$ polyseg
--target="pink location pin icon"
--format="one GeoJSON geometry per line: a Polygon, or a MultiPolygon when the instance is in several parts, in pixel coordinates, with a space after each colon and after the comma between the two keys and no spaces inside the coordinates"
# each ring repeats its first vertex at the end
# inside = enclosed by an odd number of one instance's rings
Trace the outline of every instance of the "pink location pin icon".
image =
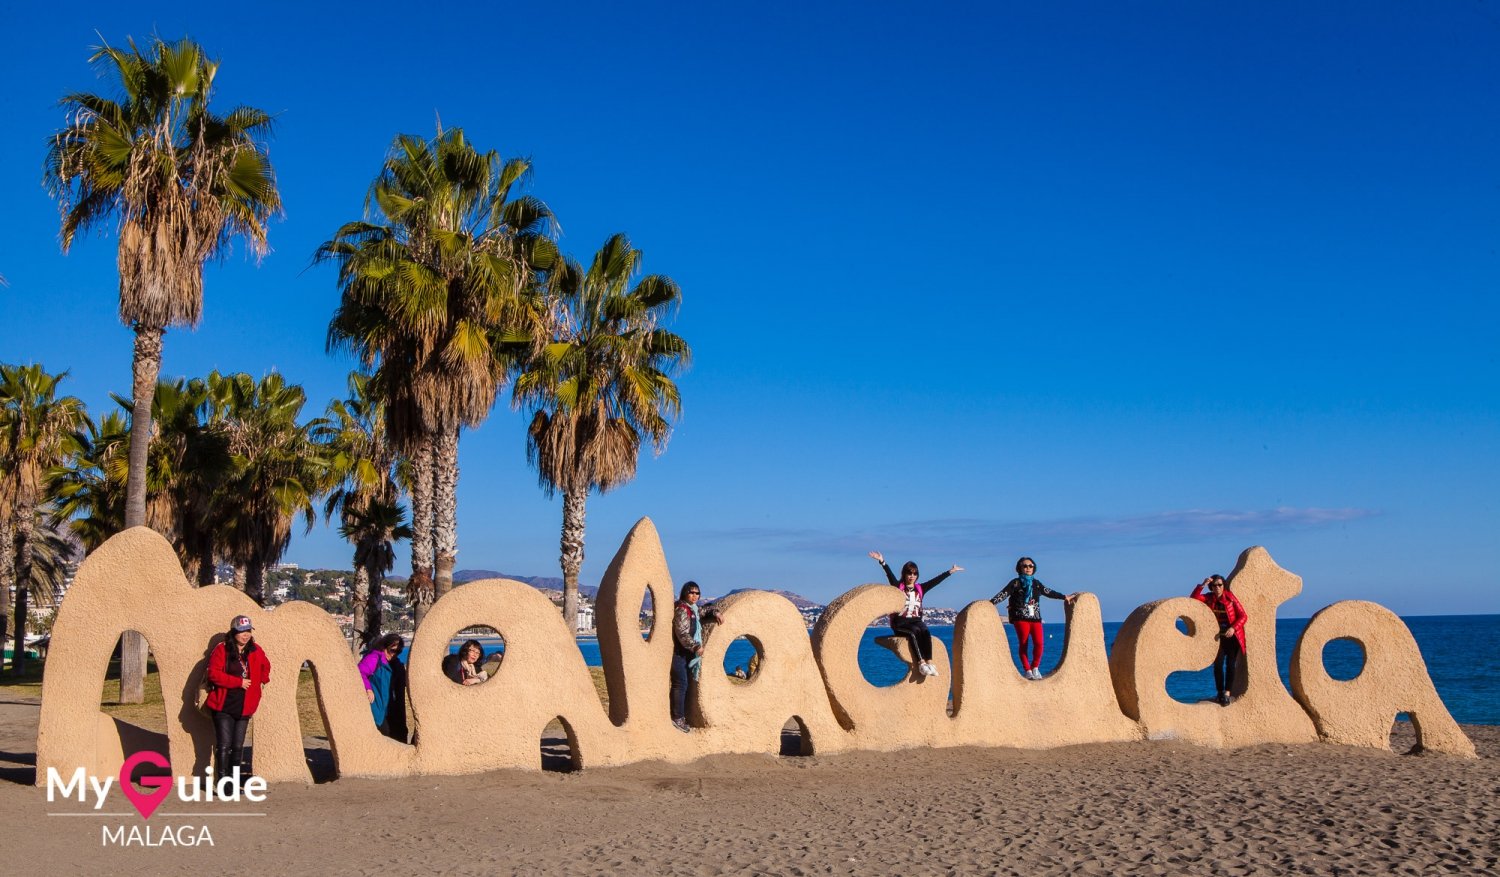
{"type": "Polygon", "coordinates": [[[169,761],[164,755],[151,751],[140,751],[126,759],[119,773],[119,786],[124,795],[140,814],[143,819],[148,819],[165,799],[170,792],[171,778],[167,776],[146,776],[141,778],[141,784],[148,787],[154,787],[154,791],[143,792],[136,789],[130,779],[136,767],[144,763],[163,768],[169,767],[169,761]]]}

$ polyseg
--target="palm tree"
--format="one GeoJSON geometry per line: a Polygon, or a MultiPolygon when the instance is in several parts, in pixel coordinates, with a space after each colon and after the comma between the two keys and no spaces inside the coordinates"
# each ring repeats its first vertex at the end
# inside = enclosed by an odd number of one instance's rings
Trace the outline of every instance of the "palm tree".
{"type": "Polygon", "coordinates": [[[80,438],[80,448],[68,462],[49,471],[45,493],[51,499],[52,517],[49,523],[54,528],[66,527],[82,544],[85,552],[92,552],[112,536],[124,529],[124,499],[129,440],[129,422],[123,413],[111,411],[96,423],[90,417],[80,438]]]}
{"type": "Polygon", "coordinates": [[[564,614],[569,630],[576,630],[578,576],[584,556],[585,506],[589,491],[605,492],[634,478],[642,440],[649,440],[658,454],[665,448],[673,421],[681,412],[680,396],[672,377],[689,362],[691,351],[683,339],[659,326],[680,301],[680,288],[668,276],[648,274],[631,288],[630,282],[640,266],[641,254],[623,234],[615,234],[600,248],[587,272],[571,261],[554,278],[559,312],[555,339],[516,377],[515,404],[534,411],[528,432],[528,455],[549,495],[560,490],[564,496],[560,560],[564,575],[564,614]]]}
{"type": "Polygon", "coordinates": [[[222,526],[226,515],[232,515],[236,498],[225,490],[226,481],[235,470],[226,424],[214,418],[223,414],[215,409],[213,391],[206,379],[159,381],[153,405],[154,432],[148,459],[148,523],[170,538],[189,579],[202,586],[214,583],[214,571],[218,550],[216,535],[222,526]]]}
{"type": "Polygon", "coordinates": [[[510,195],[529,172],[530,162],[475,150],[460,129],[440,130],[431,141],[408,135],[397,136],[366,203],[373,221],[349,222],[318,250],[315,259],[338,264],[341,302],[329,326],[329,347],[352,350],[372,372],[371,387],[384,400],[388,435],[412,465],[412,573],[408,587],[417,623],[433,600],[451,588],[456,555],[457,448],[460,429],[483,422],[506,375],[504,358],[496,355],[495,338],[539,337],[544,311],[536,294],[536,278],[556,261],[549,209],[535,197],[510,195]]]}
{"type": "Polygon", "coordinates": [[[33,554],[39,508],[43,498],[42,490],[46,473],[81,448],[80,435],[88,418],[83,404],[76,396],[57,397],[57,386],[68,374],[49,375],[40,365],[21,366],[0,365],[0,515],[8,519],[14,546],[15,615],[15,648],[12,670],[18,676],[24,671],[25,656],[24,643],[28,596],[38,584],[33,578],[33,554]]]}
{"type": "Polygon", "coordinates": [[[355,591],[353,602],[355,633],[351,645],[356,652],[362,651],[383,626],[382,611],[382,592],[385,577],[394,566],[396,557],[394,542],[412,537],[411,528],[406,524],[404,508],[398,503],[379,500],[373,500],[365,504],[345,510],[342,514],[339,534],[354,545],[355,591]]]}
{"type": "MultiPolygon", "coordinates": [[[[127,481],[125,525],[146,525],[146,469],[153,395],[160,369],[162,338],[168,326],[196,326],[202,310],[202,268],[208,259],[225,255],[232,240],[241,237],[258,257],[265,252],[267,220],[280,210],[280,198],[264,143],[271,129],[271,116],[256,108],[238,107],[222,117],[211,113],[209,103],[218,66],[198,44],[186,39],[170,44],[154,36],[142,51],[131,40],[128,49],[100,47],[90,60],[118,80],[123,95],[119,101],[89,93],[70,93],[60,102],[68,111],[67,125],[52,138],[45,161],[45,180],[62,213],[61,242],[66,253],[77,233],[114,216],[119,229],[120,318],[135,331],[132,388],[132,452],[127,481]]],[[[129,633],[122,651],[121,701],[142,701],[146,642],[129,633]]]]}
{"type": "Polygon", "coordinates": [[[325,518],[331,520],[336,513],[340,520],[340,534],[354,545],[353,637],[351,643],[356,652],[361,651],[381,628],[381,592],[385,575],[393,568],[395,559],[394,541],[411,538],[411,531],[405,522],[396,478],[397,456],[386,437],[384,408],[371,391],[369,376],[359,372],[349,374],[349,398],[330,402],[326,416],[312,423],[312,437],[324,450],[329,468],[330,489],[324,507],[325,518]]]}
{"type": "MultiPolygon", "coordinates": [[[[219,525],[220,488],[232,467],[225,431],[209,421],[209,396],[206,381],[178,379],[159,382],[153,397],[153,432],[147,462],[147,523],[170,539],[189,577],[201,585],[213,583],[214,534],[219,525]]],[[[53,498],[53,523],[60,526],[64,522],[89,552],[124,528],[125,491],[130,443],[130,401],[115,397],[123,412],[110,412],[97,425],[90,421],[82,438],[82,450],[64,466],[55,468],[48,476],[48,495],[53,498]]]]}
{"type": "Polygon", "coordinates": [[[36,536],[33,542],[30,598],[33,606],[53,605],[70,572],[70,565],[79,554],[76,541],[68,535],[50,526],[49,515],[39,511],[36,536]]]}
{"type": "Polygon", "coordinates": [[[234,467],[223,482],[222,493],[231,500],[220,505],[220,545],[236,566],[236,582],[257,604],[263,601],[264,570],[279,560],[289,544],[292,524],[300,515],[309,531],[316,519],[314,501],[326,474],[326,463],[310,437],[308,427],[296,421],[305,402],[305,391],[298,385],[289,385],[274,371],[258,382],[245,373],[223,376],[215,372],[207,380],[217,420],[225,431],[234,467]]]}
{"type": "MultiPolygon", "coordinates": [[[[27,598],[32,607],[55,606],[58,593],[73,569],[71,563],[78,552],[75,540],[51,526],[51,512],[45,513],[39,507],[36,517],[33,536],[30,540],[31,561],[30,582],[27,598]]],[[[0,567],[0,594],[14,585],[14,553],[8,550],[0,553],[3,557],[0,567]]],[[[0,645],[10,633],[6,624],[0,623],[0,645]]],[[[17,638],[18,648],[24,648],[24,632],[17,638]]],[[[4,527],[0,527],[0,534],[9,533],[4,527]]],[[[6,621],[4,614],[0,613],[0,622],[6,621]]],[[[6,535],[4,544],[12,544],[6,535]]]]}

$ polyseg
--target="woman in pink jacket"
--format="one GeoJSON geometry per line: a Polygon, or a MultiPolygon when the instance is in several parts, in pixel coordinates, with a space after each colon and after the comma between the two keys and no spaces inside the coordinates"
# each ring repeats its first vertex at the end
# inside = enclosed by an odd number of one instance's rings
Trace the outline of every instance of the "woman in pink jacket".
{"type": "Polygon", "coordinates": [[[1213,665],[1218,701],[1222,706],[1228,706],[1240,657],[1245,653],[1246,644],[1245,635],[1246,612],[1242,604],[1228,588],[1225,579],[1219,575],[1211,575],[1198,584],[1191,593],[1191,597],[1205,603],[1214,613],[1219,626],[1218,638],[1219,646],[1213,665]],[[1203,594],[1205,587],[1209,593],[1203,594]]]}

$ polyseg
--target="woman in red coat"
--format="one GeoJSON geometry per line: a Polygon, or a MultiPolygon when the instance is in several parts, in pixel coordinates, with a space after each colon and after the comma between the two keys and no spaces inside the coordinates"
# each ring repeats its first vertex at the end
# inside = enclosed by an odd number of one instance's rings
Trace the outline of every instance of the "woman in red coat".
{"type": "Polygon", "coordinates": [[[216,748],[215,757],[217,778],[236,774],[236,785],[240,776],[249,774],[241,761],[245,734],[249,720],[258,707],[262,688],[270,680],[270,664],[263,650],[253,640],[251,619],[242,615],[234,618],[224,641],[214,647],[208,660],[207,675],[211,688],[204,705],[213,717],[216,733],[216,748]]]}
{"type": "Polygon", "coordinates": [[[1245,626],[1247,615],[1242,604],[1228,588],[1224,578],[1218,575],[1211,575],[1193,589],[1191,597],[1205,603],[1214,613],[1219,625],[1218,641],[1219,647],[1213,665],[1218,701],[1222,706],[1228,706],[1240,657],[1245,653],[1245,626]],[[1205,587],[1210,591],[1206,596],[1203,592],[1205,587]]]}

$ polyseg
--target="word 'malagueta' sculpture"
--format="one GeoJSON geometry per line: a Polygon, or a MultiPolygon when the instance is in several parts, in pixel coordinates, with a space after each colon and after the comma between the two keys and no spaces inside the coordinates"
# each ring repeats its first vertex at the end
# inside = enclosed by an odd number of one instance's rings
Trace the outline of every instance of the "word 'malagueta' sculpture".
{"type": "Polygon", "coordinates": [[[298,718],[295,669],[309,662],[339,775],[389,777],[539,767],[538,740],[546,724],[561,719],[576,768],[655,759],[684,762],[715,753],[778,753],[783,725],[795,718],[805,754],[936,746],[1052,746],[1168,737],[1216,747],[1319,741],[1386,749],[1396,714],[1410,714],[1422,749],[1474,758],[1474,748],[1439,700],[1411,634],[1397,616],[1374,604],[1351,600],[1326,607],[1312,619],[1295,648],[1288,693],[1275,669],[1275,609],[1301,591],[1301,579],[1277,566],[1262,547],[1244,551],[1229,582],[1249,614],[1247,667],[1232,705],[1178,703],[1164,689],[1169,673],[1203,669],[1215,654],[1213,614],[1199,602],[1177,596],[1140,607],[1125,622],[1107,659],[1098,598],[1084,593],[1069,610],[1064,657],[1057,671],[1040,683],[1023,681],[1010,661],[1004,626],[991,603],[978,600],[958,615],[952,657],[936,642],[933,659],[941,675],[886,688],[865,681],[855,660],[860,638],[870,620],[901,608],[897,590],[872,584],[856,588],[831,603],[810,636],[793,604],[774,593],[744,592],[719,601],[723,622],[709,630],[702,666],[719,667],[732,640],[748,637],[761,657],[748,683],[706,671],[690,713],[697,730],[684,736],[670,722],[667,679],[673,651],[665,622],[643,640],[637,615],[648,590],[655,607],[671,607],[676,594],[656,530],[645,518],[630,531],[600,584],[596,614],[610,707],[603,707],[573,637],[553,605],[531,586],[501,579],[465,584],[435,603],[413,640],[409,664],[410,700],[418,728],[417,745],[399,744],[376,731],[347,641],[330,615],[305,602],[263,610],[231,586],[190,586],[168,542],[146,527],[115,535],[84,561],[55,619],[48,664],[66,670],[45,675],[36,770],[112,775],[133,752],[161,743],[98,710],[112,648],[126,629],[144,634],[155,657],[168,707],[166,749],[175,776],[202,774],[215,738],[209,721],[195,706],[211,639],[232,615],[248,615],[274,669],[254,723],[255,770],[269,781],[310,781],[298,718]],[[439,669],[453,634],[477,624],[493,627],[507,643],[499,671],[484,685],[456,686],[439,669]],[[1322,665],[1323,645],[1341,637],[1361,644],[1367,657],[1361,674],[1348,682],[1331,679],[1322,665]]]}

